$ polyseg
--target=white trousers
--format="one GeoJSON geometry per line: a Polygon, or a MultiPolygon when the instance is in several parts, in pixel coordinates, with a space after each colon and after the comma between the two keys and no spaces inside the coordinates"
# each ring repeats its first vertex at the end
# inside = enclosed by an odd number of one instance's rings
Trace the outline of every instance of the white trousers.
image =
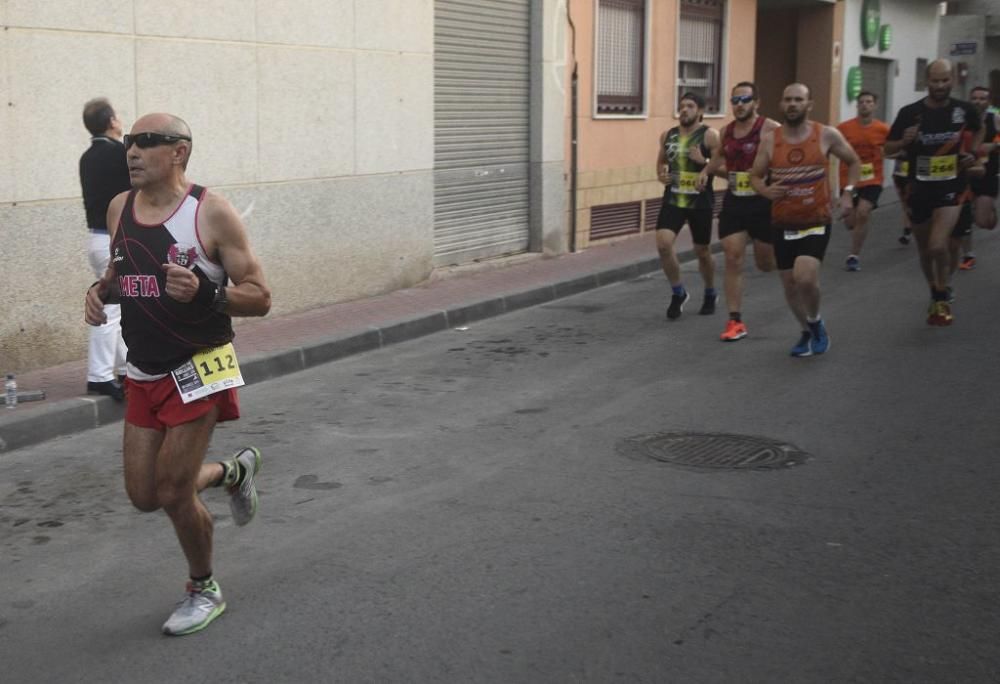
{"type": "MultiPolygon", "coordinates": [[[[105,305],[104,311],[107,316],[107,322],[100,326],[90,326],[89,341],[87,382],[104,382],[114,379],[116,374],[124,375],[127,348],[122,338],[120,321],[121,317],[120,305],[105,305]]],[[[90,233],[88,248],[89,261],[96,277],[100,278],[104,275],[110,260],[110,236],[106,233],[90,233]]]]}

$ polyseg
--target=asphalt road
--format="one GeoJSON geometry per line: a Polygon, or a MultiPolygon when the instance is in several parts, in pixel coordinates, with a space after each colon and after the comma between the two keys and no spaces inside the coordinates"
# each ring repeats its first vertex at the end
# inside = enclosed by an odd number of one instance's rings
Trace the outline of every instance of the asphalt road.
{"type": "MultiPolygon", "coordinates": [[[[1000,283],[1000,241],[978,234],[979,269],[956,276],[955,326],[943,330],[925,326],[926,299],[913,248],[896,245],[896,210],[880,210],[860,274],[841,271],[847,232],[837,230],[824,271],[824,305],[833,347],[826,356],[794,360],[786,354],[798,335],[774,274],[750,274],[744,311],[751,336],[735,345],[717,341],[726,316],[698,317],[694,302],[679,322],[663,321],[668,289],[662,276],[647,277],[363,355],[248,388],[242,394],[244,418],[217,431],[212,450],[218,456],[252,442],[265,451],[259,519],[236,530],[219,490],[205,496],[217,520],[215,568],[230,609],[203,634],[181,638],[162,637],[158,628],[182,594],[186,567],[165,516],[132,511],[121,486],[120,426],[111,426],[0,456],[0,681],[27,682],[993,682],[1000,680],[1000,548],[996,492],[1000,489],[996,341],[1000,336],[995,294],[1000,283]],[[668,431],[729,433],[777,439],[810,454],[804,464],[771,471],[696,471],[638,455],[623,446],[628,437],[668,431]]],[[[684,267],[696,300],[702,292],[692,265],[684,267]]]]}

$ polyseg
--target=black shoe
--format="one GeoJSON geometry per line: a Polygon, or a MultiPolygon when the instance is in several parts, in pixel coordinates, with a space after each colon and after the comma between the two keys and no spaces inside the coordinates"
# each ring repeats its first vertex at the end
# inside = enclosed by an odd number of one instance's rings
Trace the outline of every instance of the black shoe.
{"type": "Polygon", "coordinates": [[[103,382],[87,382],[87,394],[102,395],[111,397],[114,401],[121,402],[124,400],[124,390],[121,385],[112,380],[103,382]]]}
{"type": "Polygon", "coordinates": [[[679,318],[683,311],[683,307],[690,298],[690,293],[685,290],[683,295],[672,294],[671,301],[666,313],[667,319],[672,320],[679,318]]]}
{"type": "Polygon", "coordinates": [[[908,245],[911,239],[910,232],[904,231],[898,238],[899,243],[903,245],[908,245]]]}
{"type": "Polygon", "coordinates": [[[718,296],[717,294],[711,295],[706,293],[704,297],[703,303],[698,315],[711,315],[715,313],[718,296]]]}

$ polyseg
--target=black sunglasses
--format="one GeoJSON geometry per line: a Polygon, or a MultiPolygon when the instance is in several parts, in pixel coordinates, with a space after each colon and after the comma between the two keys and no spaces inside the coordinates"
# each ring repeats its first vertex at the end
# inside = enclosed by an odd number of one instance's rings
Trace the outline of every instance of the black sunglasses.
{"type": "Polygon", "coordinates": [[[123,142],[126,150],[130,148],[133,143],[140,149],[146,149],[162,145],[175,143],[181,140],[191,141],[191,137],[180,135],[165,134],[153,132],[145,132],[133,135],[126,134],[123,138],[123,142]]]}
{"type": "Polygon", "coordinates": [[[742,104],[747,104],[753,101],[755,97],[752,95],[742,95],[738,96],[731,96],[730,100],[731,104],[735,105],[742,104]]]}

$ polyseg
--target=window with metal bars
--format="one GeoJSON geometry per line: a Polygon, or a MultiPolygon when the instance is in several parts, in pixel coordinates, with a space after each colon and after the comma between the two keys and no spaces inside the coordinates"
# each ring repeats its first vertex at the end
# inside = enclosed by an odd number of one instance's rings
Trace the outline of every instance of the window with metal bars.
{"type": "Polygon", "coordinates": [[[678,51],[678,62],[675,106],[679,108],[680,98],[685,92],[692,92],[702,96],[706,103],[706,113],[722,114],[722,101],[721,97],[725,6],[726,0],[681,0],[680,7],[678,51]]]}
{"type": "Polygon", "coordinates": [[[644,109],[646,5],[646,0],[598,0],[596,64],[596,106],[598,114],[641,115],[644,109]]]}

